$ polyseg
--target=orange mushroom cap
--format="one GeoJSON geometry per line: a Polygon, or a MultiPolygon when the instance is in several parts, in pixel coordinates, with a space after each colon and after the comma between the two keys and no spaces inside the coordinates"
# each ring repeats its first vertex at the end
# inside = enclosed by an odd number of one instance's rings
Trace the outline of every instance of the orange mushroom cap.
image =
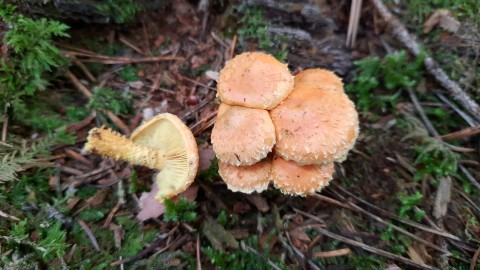
{"type": "Polygon", "coordinates": [[[275,149],[276,153],[285,159],[294,161],[301,165],[322,164],[343,160],[356,141],[359,127],[358,116],[353,103],[346,94],[340,91],[333,91],[313,86],[298,78],[293,91],[285,101],[270,112],[271,117],[276,129],[276,142],[275,149]]]}
{"type": "Polygon", "coordinates": [[[273,159],[272,164],[271,178],[275,187],[279,189],[284,193],[291,195],[298,195],[305,196],[320,190],[327,185],[332,178],[332,175],[334,171],[334,164],[330,163],[323,165],[309,165],[301,166],[292,161],[288,161],[276,155],[273,159]]]}
{"type": "Polygon", "coordinates": [[[241,166],[251,165],[265,158],[272,149],[275,143],[275,128],[269,114],[266,110],[258,109],[254,109],[238,106],[232,106],[222,103],[219,108],[216,121],[211,134],[211,140],[214,152],[220,161],[228,163],[232,165],[241,166]]]}
{"type": "Polygon", "coordinates": [[[295,87],[301,87],[299,86],[309,85],[313,87],[318,87],[322,89],[328,90],[343,91],[343,84],[341,78],[337,76],[334,72],[325,69],[316,68],[312,69],[308,69],[303,71],[296,75],[294,80],[295,82],[295,87]]]}
{"type": "Polygon", "coordinates": [[[217,94],[222,102],[232,105],[238,105],[253,108],[264,109],[271,110],[279,104],[289,95],[292,90],[294,82],[294,78],[290,73],[287,65],[280,62],[270,55],[258,52],[249,52],[238,55],[227,62],[225,66],[220,72],[217,84],[218,89],[217,94]]]}
{"type": "Polygon", "coordinates": [[[270,182],[271,160],[268,158],[249,166],[237,166],[231,165],[227,163],[219,161],[219,173],[229,189],[235,192],[251,193],[254,191],[261,192],[267,189],[270,182]]]}

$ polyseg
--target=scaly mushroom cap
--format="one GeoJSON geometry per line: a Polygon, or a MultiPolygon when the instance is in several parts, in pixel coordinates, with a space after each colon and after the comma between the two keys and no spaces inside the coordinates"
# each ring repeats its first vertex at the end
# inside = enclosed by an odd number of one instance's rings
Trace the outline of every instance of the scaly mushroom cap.
{"type": "Polygon", "coordinates": [[[285,101],[270,112],[276,131],[276,139],[275,152],[286,160],[292,160],[301,165],[324,164],[342,160],[353,146],[357,137],[359,127],[358,116],[353,103],[346,94],[340,91],[326,90],[299,82],[299,87],[295,87],[293,91],[285,101]]]}
{"type": "Polygon", "coordinates": [[[265,158],[272,149],[275,143],[275,129],[269,114],[266,110],[258,109],[254,109],[238,106],[232,106],[222,103],[219,108],[216,121],[211,134],[211,140],[214,152],[220,161],[228,163],[232,165],[241,166],[251,165],[265,158]]]}
{"type": "Polygon", "coordinates": [[[268,158],[249,166],[237,166],[231,165],[227,163],[219,161],[219,173],[229,189],[235,192],[241,192],[249,194],[255,191],[257,192],[261,192],[267,189],[270,182],[271,160],[268,158]]]}
{"type": "Polygon", "coordinates": [[[291,195],[298,195],[305,196],[314,193],[315,191],[319,191],[328,184],[332,177],[334,170],[334,164],[330,163],[323,165],[309,165],[301,166],[292,161],[288,161],[276,155],[273,159],[272,164],[271,178],[275,187],[279,189],[284,193],[291,195]]]}
{"type": "Polygon", "coordinates": [[[176,116],[165,112],[150,119],[134,131],[130,139],[135,143],[146,147],[150,149],[157,149],[163,152],[166,159],[164,168],[156,175],[156,181],[159,191],[156,196],[156,199],[161,201],[164,197],[171,198],[184,191],[190,186],[197,174],[199,158],[196,141],[193,135],[187,126],[176,116]]]}
{"type": "Polygon", "coordinates": [[[312,69],[308,69],[303,71],[299,73],[295,76],[295,87],[301,87],[307,85],[327,90],[344,91],[342,82],[341,78],[337,76],[334,72],[328,70],[317,68],[312,69]]]}
{"type": "Polygon", "coordinates": [[[232,105],[238,105],[252,108],[265,109],[269,110],[272,109],[282,102],[292,91],[294,80],[288,69],[287,65],[280,62],[270,55],[258,52],[248,52],[236,56],[231,60],[227,62],[225,66],[220,72],[217,84],[217,94],[220,98],[222,102],[232,105]]]}

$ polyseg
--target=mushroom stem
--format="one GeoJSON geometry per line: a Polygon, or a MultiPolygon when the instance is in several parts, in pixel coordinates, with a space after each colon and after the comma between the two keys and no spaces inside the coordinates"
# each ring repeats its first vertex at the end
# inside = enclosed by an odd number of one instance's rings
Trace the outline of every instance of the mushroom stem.
{"type": "Polygon", "coordinates": [[[165,153],[162,150],[149,148],[135,143],[121,134],[103,127],[101,128],[95,128],[90,131],[85,148],[86,151],[93,152],[112,159],[126,161],[134,165],[139,165],[154,169],[161,170],[165,167],[166,161],[165,153]]]}

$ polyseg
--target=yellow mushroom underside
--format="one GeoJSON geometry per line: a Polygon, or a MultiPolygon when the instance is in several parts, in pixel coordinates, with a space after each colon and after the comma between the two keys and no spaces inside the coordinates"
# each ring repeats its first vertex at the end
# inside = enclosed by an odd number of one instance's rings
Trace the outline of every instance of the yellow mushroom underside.
{"type": "Polygon", "coordinates": [[[184,191],[193,181],[197,172],[198,166],[198,152],[195,140],[189,129],[178,118],[168,114],[162,114],[144,124],[136,130],[131,136],[131,140],[140,145],[157,150],[162,151],[165,157],[165,167],[156,175],[156,181],[159,191],[156,197],[160,201],[165,197],[170,198],[184,191]]]}

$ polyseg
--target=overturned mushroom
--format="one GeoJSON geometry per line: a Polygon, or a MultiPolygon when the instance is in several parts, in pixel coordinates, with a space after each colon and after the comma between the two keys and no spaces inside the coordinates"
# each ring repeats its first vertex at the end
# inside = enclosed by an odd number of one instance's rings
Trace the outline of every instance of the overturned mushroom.
{"type": "Polygon", "coordinates": [[[218,95],[221,101],[228,104],[268,110],[272,109],[282,102],[292,91],[294,80],[288,69],[287,65],[280,62],[270,55],[258,52],[248,52],[238,55],[230,60],[220,72],[218,80],[218,95]]]}
{"type": "Polygon", "coordinates": [[[272,149],[275,142],[275,129],[269,114],[266,110],[249,108],[238,106],[232,106],[222,103],[219,108],[217,115],[217,119],[212,131],[211,140],[214,152],[220,161],[239,166],[251,165],[265,158],[272,149]]]}
{"type": "Polygon", "coordinates": [[[191,132],[179,118],[174,115],[168,113],[164,113],[152,118],[135,130],[129,139],[117,133],[105,128],[95,128],[90,131],[85,149],[90,152],[94,152],[106,157],[126,161],[134,165],[139,165],[148,167],[154,169],[160,170],[156,177],[156,181],[159,191],[156,196],[156,199],[161,201],[165,198],[171,198],[184,191],[194,180],[197,173],[199,157],[196,142],[191,132]]]}

